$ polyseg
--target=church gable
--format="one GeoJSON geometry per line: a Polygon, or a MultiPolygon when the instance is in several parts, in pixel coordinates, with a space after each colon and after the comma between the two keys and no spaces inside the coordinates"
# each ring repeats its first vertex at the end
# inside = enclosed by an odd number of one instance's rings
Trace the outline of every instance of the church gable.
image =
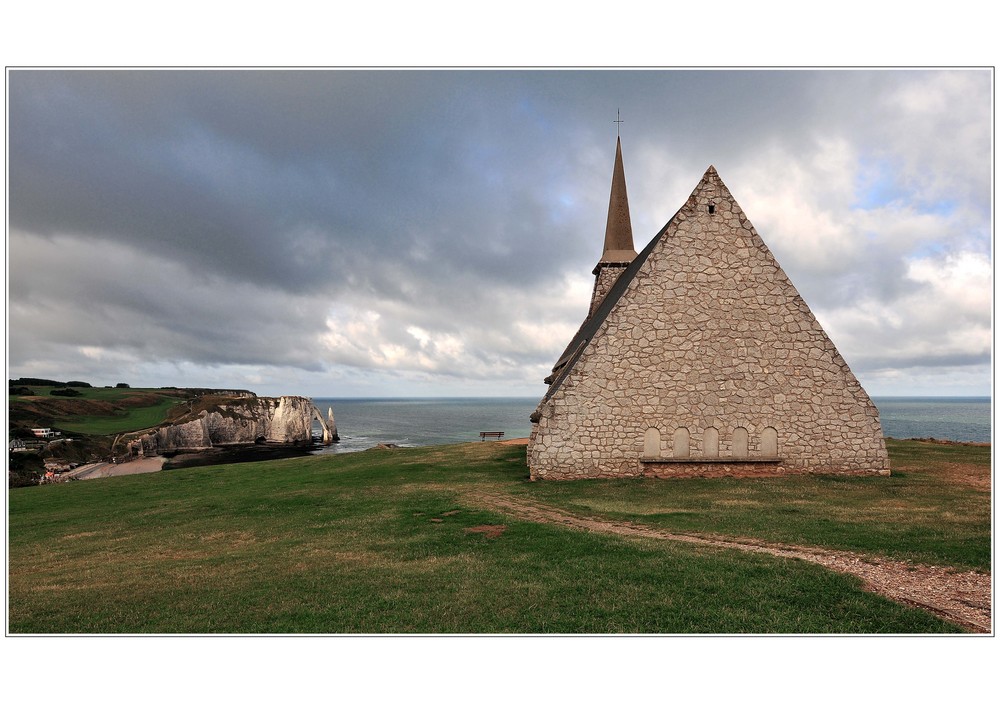
{"type": "Polygon", "coordinates": [[[626,270],[571,343],[554,372],[554,381],[535,414],[528,459],[534,479],[650,475],[663,476],[750,475],[810,472],[884,473],[888,466],[877,410],[715,171],[711,166],[684,206],[626,270]]]}

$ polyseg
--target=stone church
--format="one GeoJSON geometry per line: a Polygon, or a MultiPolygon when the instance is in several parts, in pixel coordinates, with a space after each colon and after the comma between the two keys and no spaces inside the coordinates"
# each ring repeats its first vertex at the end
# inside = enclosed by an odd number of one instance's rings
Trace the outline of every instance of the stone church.
{"type": "Polygon", "coordinates": [[[635,477],[762,476],[813,473],[888,475],[889,462],[876,407],[711,165],[687,201],[640,253],[634,250],[620,141],[616,151],[603,255],[595,268],[595,283],[589,314],[553,368],[547,391],[533,414],[528,460],[532,480],[635,477]]]}

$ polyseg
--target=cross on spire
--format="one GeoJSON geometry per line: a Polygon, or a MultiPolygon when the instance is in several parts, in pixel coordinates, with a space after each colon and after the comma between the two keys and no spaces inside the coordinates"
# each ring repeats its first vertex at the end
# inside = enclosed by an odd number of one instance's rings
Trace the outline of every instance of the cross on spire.
{"type": "Polygon", "coordinates": [[[617,119],[613,122],[617,124],[618,134],[619,138],[620,136],[620,125],[623,121],[620,118],[620,109],[617,109],[617,119]]]}

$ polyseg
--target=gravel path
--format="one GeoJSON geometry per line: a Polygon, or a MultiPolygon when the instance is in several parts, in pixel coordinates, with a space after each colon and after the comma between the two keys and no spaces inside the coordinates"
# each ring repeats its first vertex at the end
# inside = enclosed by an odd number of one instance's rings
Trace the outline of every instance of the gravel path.
{"type": "Polygon", "coordinates": [[[854,575],[862,579],[867,589],[899,602],[927,610],[974,633],[991,633],[991,575],[973,571],[961,572],[953,569],[892,560],[845,551],[764,542],[750,539],[720,537],[702,534],[676,534],[637,524],[577,516],[567,511],[535,503],[525,499],[486,493],[479,493],[467,496],[476,504],[528,521],[564,525],[572,528],[619,535],[659,539],[773,555],[778,557],[797,558],[818,564],[838,572],[854,575]]]}

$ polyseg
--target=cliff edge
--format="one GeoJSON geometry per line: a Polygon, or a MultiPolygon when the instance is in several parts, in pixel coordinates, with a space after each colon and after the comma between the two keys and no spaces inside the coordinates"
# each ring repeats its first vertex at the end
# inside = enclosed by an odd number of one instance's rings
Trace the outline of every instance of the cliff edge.
{"type": "Polygon", "coordinates": [[[331,433],[326,421],[309,398],[297,396],[267,397],[231,397],[205,396],[190,403],[189,410],[178,418],[153,430],[126,438],[130,454],[137,456],[157,455],[165,452],[206,450],[215,447],[265,443],[288,444],[303,444],[312,442],[313,420],[319,421],[325,442],[336,441],[336,430],[331,433]]]}

